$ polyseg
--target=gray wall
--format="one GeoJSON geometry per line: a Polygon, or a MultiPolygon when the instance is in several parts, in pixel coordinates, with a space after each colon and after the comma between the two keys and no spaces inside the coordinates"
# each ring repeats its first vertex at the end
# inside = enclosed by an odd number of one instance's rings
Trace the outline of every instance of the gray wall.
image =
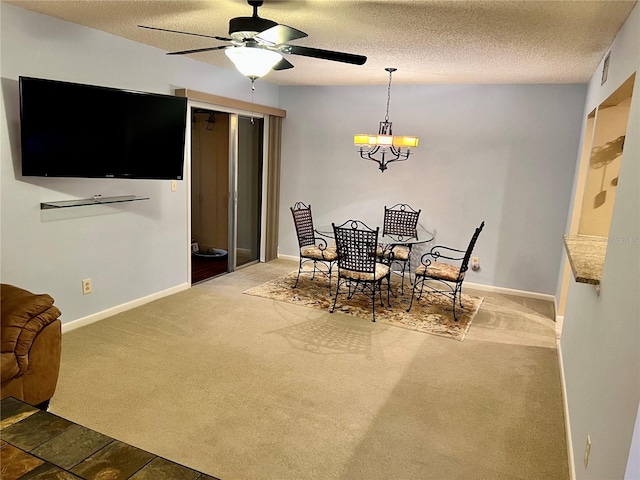
{"type": "MultiPolygon", "coordinates": [[[[376,225],[382,221],[383,209],[396,203],[407,203],[422,210],[420,221],[425,227],[436,232],[436,243],[466,248],[474,229],[483,219],[486,223],[474,253],[480,257],[481,269],[467,277],[471,282],[554,295],[563,251],[562,236],[564,232],[579,141],[586,87],[582,85],[504,85],[410,86],[392,84],[390,112],[394,133],[420,136],[420,144],[408,161],[393,164],[382,174],[376,164],[360,159],[352,142],[354,133],[375,133],[385,114],[387,86],[347,87],[281,87],[279,105],[287,111],[284,128],[281,187],[280,254],[297,255],[297,245],[289,208],[298,200],[312,204],[315,225],[341,222],[354,217],[376,225]]],[[[402,72],[398,70],[393,78],[401,78],[402,72]]]]}
{"type": "MultiPolygon", "coordinates": [[[[640,400],[640,281],[640,76],[636,75],[635,83],[622,161],[599,296],[593,286],[571,282],[568,293],[561,344],[577,479],[636,479],[640,457],[640,449],[630,449],[640,400]],[[589,466],[585,471],[582,461],[588,434],[592,442],[589,466]]],[[[583,119],[640,67],[640,9],[636,6],[611,47],[611,57],[607,82],[601,87],[602,64],[595,72],[589,84],[583,119]]],[[[636,429],[636,440],[640,435],[636,429]]]]}
{"type": "MultiPolygon", "coordinates": [[[[1,167],[1,280],[35,292],[51,294],[62,312],[65,323],[168,289],[183,286],[188,282],[189,239],[187,229],[187,190],[185,181],[178,182],[178,192],[171,192],[170,181],[99,179],[65,179],[21,177],[20,168],[18,76],[23,75],[158,93],[171,94],[175,88],[189,88],[247,101],[251,100],[250,82],[235,71],[215,68],[187,58],[167,57],[163,51],[90,29],[1,3],[1,74],[2,78],[1,167]],[[132,194],[151,197],[148,201],[120,205],[114,209],[119,213],[46,222],[41,221],[40,202],[91,197],[95,194],[110,196],[132,194]],[[93,294],[81,295],[81,281],[85,277],[93,280],[93,294]]],[[[255,94],[255,103],[278,106],[278,88],[268,83],[259,81],[255,94]]],[[[84,116],[99,129],[101,112],[91,111],[89,107],[84,116]]],[[[56,122],[56,112],[43,112],[43,122],[56,122]]]]}

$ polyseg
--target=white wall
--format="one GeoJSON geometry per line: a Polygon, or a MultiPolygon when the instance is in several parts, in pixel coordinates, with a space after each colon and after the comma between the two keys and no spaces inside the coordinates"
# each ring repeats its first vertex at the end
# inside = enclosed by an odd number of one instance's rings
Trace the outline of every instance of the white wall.
{"type": "MultiPolygon", "coordinates": [[[[638,74],[635,83],[605,263],[601,283],[601,293],[598,297],[593,286],[572,282],[569,287],[561,344],[577,479],[622,479],[625,475],[625,467],[637,468],[640,458],[640,451],[630,449],[640,396],[640,303],[637,296],[640,290],[640,82],[638,74]],[[591,437],[592,444],[589,465],[586,471],[582,463],[587,435],[591,437]]],[[[640,9],[636,6],[611,47],[611,57],[607,82],[601,87],[602,63],[595,72],[589,84],[583,118],[640,68],[640,9]]]]}
{"type": "MultiPolygon", "coordinates": [[[[219,69],[185,57],[167,57],[163,51],[90,29],[1,3],[1,86],[2,90],[1,155],[1,280],[35,292],[51,294],[62,312],[62,322],[69,322],[153,294],[188,283],[187,182],[178,182],[178,192],[170,192],[170,181],[101,179],[67,179],[20,177],[20,166],[18,76],[30,76],[158,93],[171,94],[175,88],[188,88],[247,101],[251,100],[250,82],[234,70],[219,69]],[[125,204],[116,207],[119,213],[46,222],[41,221],[40,202],[91,197],[95,194],[110,196],[132,194],[151,197],[148,201],[125,204]],[[93,294],[81,295],[81,281],[85,277],[93,280],[93,294]]],[[[278,87],[261,80],[256,86],[255,103],[278,107],[278,87]]],[[[100,128],[100,113],[88,108],[84,116],[100,128]]],[[[43,122],[56,122],[56,112],[43,111],[43,122]]]]}
{"type": "Polygon", "coordinates": [[[420,136],[420,144],[407,162],[393,164],[382,174],[376,164],[360,158],[352,142],[354,133],[376,133],[385,113],[387,86],[347,87],[280,87],[280,107],[288,110],[283,129],[280,225],[280,254],[297,255],[297,244],[289,207],[297,201],[311,203],[316,225],[342,222],[355,217],[373,225],[381,223],[385,204],[407,203],[422,210],[420,223],[437,232],[436,243],[465,248],[475,228],[484,220],[486,224],[473,254],[480,257],[481,269],[467,277],[471,282],[548,294],[555,293],[563,249],[562,236],[564,232],[579,141],[586,87],[582,85],[506,85],[410,86],[392,84],[390,110],[394,133],[420,136]]]}

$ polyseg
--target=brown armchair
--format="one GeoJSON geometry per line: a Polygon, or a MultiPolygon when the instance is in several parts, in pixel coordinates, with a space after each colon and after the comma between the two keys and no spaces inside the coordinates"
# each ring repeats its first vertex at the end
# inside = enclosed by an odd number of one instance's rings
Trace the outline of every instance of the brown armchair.
{"type": "Polygon", "coordinates": [[[1,398],[12,396],[40,408],[46,409],[57,385],[61,353],[61,324],[59,317],[61,313],[55,305],[52,297],[46,294],[36,294],[8,284],[0,284],[0,320],[1,324],[0,339],[1,381],[0,390],[1,398]]]}

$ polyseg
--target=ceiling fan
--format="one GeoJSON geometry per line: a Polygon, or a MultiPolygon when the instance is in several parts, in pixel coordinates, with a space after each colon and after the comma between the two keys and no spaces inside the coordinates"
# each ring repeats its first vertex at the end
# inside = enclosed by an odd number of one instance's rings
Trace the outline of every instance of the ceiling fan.
{"type": "Polygon", "coordinates": [[[305,32],[296,29],[258,16],[258,8],[263,5],[263,0],[247,0],[248,4],[253,7],[253,15],[249,17],[240,17],[232,18],[229,22],[229,38],[139,25],[139,28],[204,37],[226,42],[231,44],[173,52],[168,52],[167,55],[183,55],[216,50],[223,50],[239,71],[253,81],[266,74],[271,70],[285,70],[295,67],[283,55],[297,55],[358,65],[365,64],[367,56],[293,45],[287,43],[308,36],[305,32]]]}

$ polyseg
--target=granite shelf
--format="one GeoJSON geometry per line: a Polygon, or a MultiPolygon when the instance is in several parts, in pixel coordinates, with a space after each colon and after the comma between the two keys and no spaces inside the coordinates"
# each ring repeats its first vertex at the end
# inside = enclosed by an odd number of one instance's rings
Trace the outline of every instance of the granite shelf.
{"type": "Polygon", "coordinates": [[[147,197],[142,197],[134,195],[123,195],[125,196],[104,197],[98,196],[88,199],[82,199],[62,201],[44,202],[40,204],[41,210],[65,208],[85,206],[117,203],[138,201],[150,199],[147,197]]]}
{"type": "Polygon", "coordinates": [[[575,280],[576,282],[590,284],[599,286],[603,269],[605,256],[608,243],[608,238],[604,237],[584,235],[564,235],[564,242],[566,250],[575,280]]]}

